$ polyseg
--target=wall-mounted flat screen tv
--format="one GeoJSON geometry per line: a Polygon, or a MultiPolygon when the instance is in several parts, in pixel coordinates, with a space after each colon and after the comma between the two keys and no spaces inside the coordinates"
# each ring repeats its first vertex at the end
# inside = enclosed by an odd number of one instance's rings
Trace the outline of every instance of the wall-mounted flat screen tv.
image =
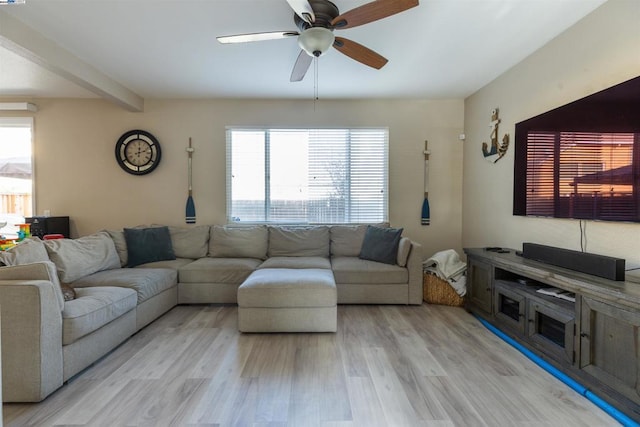
{"type": "Polygon", "coordinates": [[[513,211],[514,215],[597,220],[640,222],[640,76],[516,124],[515,131],[515,154],[513,211]]]}

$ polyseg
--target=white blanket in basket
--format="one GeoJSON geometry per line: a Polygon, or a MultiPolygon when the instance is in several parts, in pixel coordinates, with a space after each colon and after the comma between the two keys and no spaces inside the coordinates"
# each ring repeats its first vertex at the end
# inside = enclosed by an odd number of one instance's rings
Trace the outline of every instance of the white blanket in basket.
{"type": "Polygon", "coordinates": [[[460,260],[458,253],[452,249],[436,252],[432,257],[423,262],[424,269],[435,274],[438,277],[449,282],[460,296],[464,296],[466,293],[466,278],[464,274],[466,270],[466,263],[460,260]]]}

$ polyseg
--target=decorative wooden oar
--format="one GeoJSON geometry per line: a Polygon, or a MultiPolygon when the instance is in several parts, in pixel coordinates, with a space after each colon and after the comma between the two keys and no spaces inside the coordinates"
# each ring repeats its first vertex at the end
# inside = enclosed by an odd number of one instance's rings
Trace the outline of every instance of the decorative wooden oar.
{"type": "Polygon", "coordinates": [[[186,224],[192,224],[196,223],[196,213],[194,201],[192,195],[192,157],[194,150],[192,147],[191,137],[189,137],[189,145],[186,150],[188,154],[188,197],[186,203],[185,218],[186,224]]]}
{"type": "Polygon", "coordinates": [[[428,177],[429,165],[428,167],[430,151],[428,151],[428,141],[425,141],[425,147],[423,152],[425,157],[424,176],[424,200],[422,206],[421,221],[421,225],[430,225],[430,209],[428,197],[428,177]]]}

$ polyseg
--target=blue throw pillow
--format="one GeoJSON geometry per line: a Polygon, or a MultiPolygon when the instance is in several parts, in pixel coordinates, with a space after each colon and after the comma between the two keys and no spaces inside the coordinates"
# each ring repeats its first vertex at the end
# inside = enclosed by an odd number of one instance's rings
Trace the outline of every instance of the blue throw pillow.
{"type": "Polygon", "coordinates": [[[145,263],[176,259],[172,244],[168,227],[163,227],[141,228],[124,228],[124,234],[127,245],[128,257],[127,267],[134,267],[145,263]]]}
{"type": "Polygon", "coordinates": [[[368,226],[365,234],[360,253],[359,258],[394,265],[397,263],[397,254],[403,228],[384,228],[372,226],[368,226]]]}

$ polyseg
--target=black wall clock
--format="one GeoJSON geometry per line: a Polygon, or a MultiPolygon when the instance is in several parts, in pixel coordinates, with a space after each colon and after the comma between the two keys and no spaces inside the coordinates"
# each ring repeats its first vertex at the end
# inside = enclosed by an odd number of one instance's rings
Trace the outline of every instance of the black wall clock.
{"type": "Polygon", "coordinates": [[[118,139],[115,149],[115,156],[118,163],[122,169],[129,173],[136,175],[143,175],[152,172],[158,165],[161,159],[161,149],[158,140],[149,132],[142,130],[132,130],[125,133],[118,139]]]}

